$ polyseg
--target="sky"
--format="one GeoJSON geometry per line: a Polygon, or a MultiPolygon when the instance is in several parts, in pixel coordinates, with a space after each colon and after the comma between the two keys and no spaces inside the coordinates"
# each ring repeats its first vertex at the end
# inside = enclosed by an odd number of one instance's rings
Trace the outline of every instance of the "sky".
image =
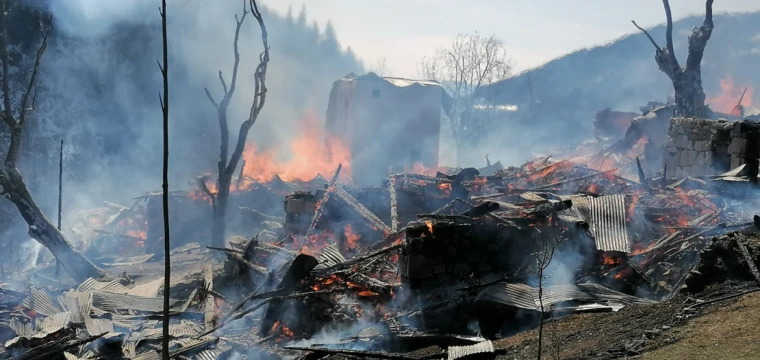
{"type": "MultiPolygon", "coordinates": [[[[296,15],[304,5],[310,22],[316,21],[323,28],[327,21],[331,21],[343,46],[350,46],[366,65],[384,63],[388,71],[382,75],[412,78],[418,77],[417,64],[422,57],[430,55],[439,47],[446,47],[458,34],[476,31],[484,35],[494,35],[503,41],[517,71],[538,66],[561,55],[583,48],[604,44],[630,33],[637,31],[629,21],[634,20],[643,27],[653,26],[666,21],[661,0],[395,0],[259,0],[268,7],[285,14],[290,6],[296,15]]],[[[739,12],[760,11],[760,0],[717,0],[713,6],[714,12],[739,12]]],[[[696,14],[704,14],[705,2],[698,0],[670,0],[674,19],[696,14]]]]}

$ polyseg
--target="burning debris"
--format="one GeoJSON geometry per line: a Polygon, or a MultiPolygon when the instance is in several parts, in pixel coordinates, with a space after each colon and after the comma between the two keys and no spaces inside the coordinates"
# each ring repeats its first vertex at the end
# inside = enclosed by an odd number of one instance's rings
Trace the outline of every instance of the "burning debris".
{"type": "MultiPolygon", "coordinates": [[[[173,254],[175,279],[172,283],[172,352],[186,357],[255,352],[288,358],[304,350],[324,354],[336,353],[373,355],[375,351],[401,353],[416,348],[437,336],[454,354],[456,346],[475,346],[486,339],[463,343],[444,339],[446,334],[492,337],[520,330],[509,324],[535,324],[541,313],[558,315],[582,312],[616,311],[630,304],[645,305],[672,296],[683,288],[694,292],[723,277],[752,278],[757,274],[755,263],[759,250],[735,237],[714,237],[733,230],[756,231],[744,207],[721,195],[736,184],[720,177],[707,181],[648,181],[648,186],[626,178],[616,170],[598,171],[573,161],[543,158],[484,177],[469,169],[434,176],[408,173],[394,174],[381,187],[356,189],[331,182],[290,183],[278,178],[232,191],[241,221],[231,227],[236,234],[259,232],[252,240],[232,236],[227,247],[202,249],[192,243],[177,246],[173,254]],[[535,274],[535,258],[548,244],[553,244],[553,278],[541,286],[535,274]],[[260,194],[283,201],[278,213],[260,194]],[[394,231],[388,224],[394,216],[404,227],[394,231]],[[219,252],[227,255],[223,263],[209,255],[219,252]],[[367,329],[375,329],[375,336],[363,336],[367,329]]],[[[112,204],[80,215],[75,230],[87,237],[87,254],[109,270],[126,269],[124,278],[107,282],[92,279],[72,288],[32,288],[29,293],[2,289],[5,352],[25,357],[51,352],[66,352],[81,358],[112,355],[140,358],[156,354],[163,279],[152,276],[151,229],[152,194],[127,207],[112,204]],[[135,281],[134,268],[146,274],[135,281]]],[[[185,206],[175,217],[188,234],[210,227],[208,202],[190,192],[171,195],[185,206]]]]}

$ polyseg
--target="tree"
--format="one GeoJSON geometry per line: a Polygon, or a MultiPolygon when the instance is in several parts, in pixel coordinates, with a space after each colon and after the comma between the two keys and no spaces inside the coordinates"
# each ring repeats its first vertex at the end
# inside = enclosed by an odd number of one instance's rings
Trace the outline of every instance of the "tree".
{"type": "Polygon", "coordinates": [[[422,59],[418,64],[419,75],[424,79],[438,81],[452,98],[453,108],[449,116],[457,148],[457,162],[461,162],[463,151],[490,121],[498,107],[494,102],[502,88],[496,84],[509,77],[512,71],[512,66],[502,42],[493,35],[484,38],[476,32],[469,34],[461,34],[456,37],[449,48],[439,48],[432,57],[422,59]]]}
{"type": "Polygon", "coordinates": [[[233,44],[234,52],[234,60],[231,81],[228,88],[221,69],[218,76],[223,89],[223,98],[218,104],[206,87],[205,91],[208,98],[217,111],[219,125],[221,132],[221,149],[218,167],[217,192],[213,194],[205,184],[201,182],[203,189],[212,199],[213,216],[212,221],[212,243],[218,246],[224,246],[226,225],[226,212],[232,177],[242,156],[249,131],[256,121],[265,103],[267,94],[266,77],[269,60],[269,51],[267,30],[255,0],[249,0],[250,6],[250,12],[244,4],[243,15],[239,18],[235,15],[236,27],[233,44]],[[254,91],[251,108],[247,119],[241,124],[233,152],[229,155],[229,142],[230,134],[227,116],[227,109],[236,88],[238,71],[240,60],[238,42],[240,30],[249,11],[256,19],[260,28],[264,50],[260,56],[259,62],[254,74],[254,91]]]}
{"type": "Polygon", "coordinates": [[[2,63],[2,90],[3,94],[2,121],[8,128],[10,132],[10,142],[3,165],[0,169],[0,185],[3,189],[0,193],[13,203],[29,226],[28,235],[39,242],[49,250],[69,274],[77,281],[83,281],[90,277],[99,277],[105,274],[78,251],[74,249],[64,236],[44,215],[30,193],[16,165],[19,155],[24,128],[30,111],[33,110],[35,87],[41,60],[46,48],[50,28],[49,24],[42,29],[42,42],[36,53],[35,61],[30,76],[20,100],[14,112],[14,91],[10,79],[10,67],[9,46],[6,25],[6,18],[10,10],[7,0],[0,0],[0,59],[2,63]]]}
{"type": "Polygon", "coordinates": [[[537,357],[538,360],[542,359],[542,349],[544,324],[545,306],[543,300],[544,284],[547,277],[545,273],[547,269],[550,265],[557,249],[563,238],[560,224],[555,213],[553,216],[548,217],[549,224],[546,228],[545,233],[541,233],[537,240],[538,248],[534,255],[536,261],[535,266],[531,271],[537,276],[538,286],[538,295],[540,315],[537,357]]]}
{"type": "Polygon", "coordinates": [[[691,34],[688,38],[688,54],[686,62],[686,66],[682,67],[675,56],[672,36],[673,30],[673,23],[669,0],[663,0],[666,18],[666,47],[661,49],[648,32],[632,21],[635,26],[644,33],[656,49],[655,60],[660,70],[670,78],[675,92],[675,116],[688,116],[704,118],[710,118],[711,112],[705,103],[705,93],[702,85],[701,70],[701,63],[706,45],[711,36],[714,26],[712,16],[712,10],[713,0],[706,0],[706,12],[704,21],[702,25],[693,29],[691,34]]]}
{"type": "Polygon", "coordinates": [[[384,77],[390,76],[387,65],[386,58],[387,57],[381,56],[371,63],[370,62],[368,71],[374,73],[379,76],[384,77]]]}
{"type": "Polygon", "coordinates": [[[164,274],[163,307],[162,342],[162,359],[166,360],[170,360],[169,345],[169,324],[170,318],[169,314],[170,302],[170,277],[171,273],[170,264],[170,241],[169,208],[168,170],[169,154],[169,130],[168,126],[169,114],[168,58],[167,20],[166,15],[166,0],[161,0],[161,6],[160,13],[162,24],[162,44],[163,66],[159,62],[159,67],[162,75],[163,83],[163,98],[159,97],[161,105],[163,121],[163,141],[162,192],[163,211],[164,233],[164,274]]]}

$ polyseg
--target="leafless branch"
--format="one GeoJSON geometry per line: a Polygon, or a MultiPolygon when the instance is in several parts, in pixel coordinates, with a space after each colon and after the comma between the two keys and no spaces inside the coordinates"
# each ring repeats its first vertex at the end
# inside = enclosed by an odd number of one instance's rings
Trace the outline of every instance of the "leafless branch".
{"type": "Polygon", "coordinates": [[[631,20],[634,26],[644,33],[659,53],[662,50],[658,45],[654,39],[652,37],[645,29],[641,27],[633,20],[631,20]]]}
{"type": "Polygon", "coordinates": [[[672,35],[673,33],[673,23],[671,10],[669,0],[663,0],[663,3],[666,15],[666,46],[669,60],[671,68],[676,69],[680,68],[680,66],[675,55],[672,35]]]}
{"type": "MultiPolygon", "coordinates": [[[[225,97],[228,93],[228,89],[225,81],[223,75],[223,73],[220,69],[218,72],[219,79],[221,84],[223,88],[223,93],[225,97]]],[[[236,14],[236,18],[237,20],[237,16],[236,14]]],[[[233,78],[234,80],[234,77],[233,78]]]]}
{"type": "MultiPolygon", "coordinates": [[[[37,51],[32,73],[25,92],[22,99],[19,118],[19,126],[23,126],[28,111],[27,104],[30,96],[35,85],[42,56],[47,46],[47,41],[50,29],[48,26],[41,31],[42,38],[42,42],[37,51]]],[[[52,20],[52,16],[48,19],[48,23],[52,20]]]]}
{"type": "Polygon", "coordinates": [[[208,98],[217,111],[219,110],[219,104],[215,101],[213,97],[210,93],[208,89],[209,88],[204,88],[204,90],[208,98]]]}
{"type": "Polygon", "coordinates": [[[10,76],[9,63],[10,63],[8,50],[7,35],[5,25],[5,18],[8,11],[7,0],[0,0],[0,56],[2,63],[3,74],[2,79],[3,101],[3,112],[4,114],[3,119],[12,131],[17,126],[13,113],[11,103],[10,76]]]}
{"type": "Polygon", "coordinates": [[[231,177],[235,170],[244,150],[247,137],[250,129],[255,123],[265,103],[267,94],[266,79],[267,72],[270,55],[268,43],[268,34],[260,11],[255,0],[250,0],[250,6],[252,14],[259,24],[264,50],[260,56],[260,62],[255,71],[254,76],[254,96],[248,119],[244,121],[241,125],[236,145],[227,167],[225,170],[227,176],[231,177]]]}

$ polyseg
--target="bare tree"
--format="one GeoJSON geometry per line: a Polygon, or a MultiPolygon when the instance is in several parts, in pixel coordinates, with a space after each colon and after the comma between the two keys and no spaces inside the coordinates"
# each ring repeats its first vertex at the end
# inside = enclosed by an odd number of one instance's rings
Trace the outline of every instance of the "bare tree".
{"type": "Polygon", "coordinates": [[[171,271],[170,266],[170,239],[169,206],[168,171],[169,155],[169,97],[168,74],[168,42],[166,8],[166,0],[162,0],[161,5],[160,14],[162,22],[162,44],[163,66],[159,62],[159,67],[162,75],[163,83],[163,98],[159,97],[162,111],[163,135],[163,141],[162,192],[164,232],[164,270],[163,303],[162,346],[162,359],[166,360],[170,360],[169,345],[169,336],[170,280],[171,271]]]}
{"type": "Polygon", "coordinates": [[[226,211],[232,178],[243,153],[249,131],[256,121],[265,103],[267,93],[266,80],[267,69],[270,57],[267,30],[255,0],[249,0],[250,6],[250,11],[246,7],[244,0],[243,15],[239,18],[235,15],[236,27],[233,45],[234,51],[234,61],[229,89],[220,70],[219,77],[223,90],[223,98],[219,103],[214,99],[209,90],[205,89],[207,96],[217,111],[219,124],[221,132],[221,146],[216,193],[211,192],[201,180],[203,190],[211,197],[213,210],[212,227],[212,243],[218,246],[224,246],[226,226],[226,211]],[[227,109],[236,88],[240,57],[238,45],[239,33],[246,16],[250,12],[254,16],[260,27],[264,50],[261,54],[254,74],[255,88],[252,103],[248,117],[241,125],[233,152],[229,157],[229,131],[227,115],[227,109]]]}
{"type": "Polygon", "coordinates": [[[701,63],[706,45],[711,36],[714,27],[712,15],[713,0],[706,0],[705,12],[705,18],[702,25],[694,28],[688,39],[688,56],[686,62],[686,66],[682,67],[675,56],[673,42],[673,21],[669,1],[663,0],[666,17],[666,47],[661,49],[648,32],[632,21],[634,25],[645,34],[656,49],[655,58],[658,68],[669,77],[675,91],[675,116],[691,116],[703,118],[709,117],[711,112],[705,103],[705,93],[702,85],[701,70],[701,63]]]}
{"type": "Polygon", "coordinates": [[[42,56],[46,50],[49,31],[50,18],[43,27],[41,44],[37,51],[30,77],[19,103],[14,112],[13,103],[13,89],[10,79],[10,66],[9,45],[7,36],[6,19],[10,10],[7,0],[0,0],[0,59],[2,63],[2,88],[3,96],[2,121],[8,128],[10,132],[10,143],[3,165],[0,169],[0,183],[3,195],[13,203],[29,226],[29,236],[38,241],[50,251],[69,274],[77,281],[82,281],[90,277],[99,277],[105,274],[72,246],[63,235],[44,215],[39,207],[33,199],[16,165],[19,155],[24,127],[28,116],[34,105],[35,86],[42,56]]]}
{"type": "MultiPolygon", "coordinates": [[[[548,217],[549,221],[549,226],[545,227],[545,230],[537,236],[538,250],[533,254],[536,260],[535,267],[530,270],[537,276],[538,286],[538,295],[540,314],[537,359],[541,360],[542,356],[543,330],[544,326],[545,307],[543,299],[544,295],[544,284],[548,277],[546,271],[552,261],[557,248],[562,241],[563,237],[560,224],[555,215],[548,217]]],[[[541,231],[537,227],[536,231],[541,231]]]]}
{"type": "Polygon", "coordinates": [[[461,34],[456,37],[449,48],[439,48],[433,56],[424,58],[418,64],[418,73],[424,79],[438,81],[452,98],[453,107],[449,117],[457,148],[457,162],[461,162],[463,149],[474,139],[489,122],[498,108],[494,100],[499,94],[501,87],[495,84],[511,76],[512,66],[502,42],[493,35],[485,37],[476,32],[469,34],[461,34]]]}
{"type": "Polygon", "coordinates": [[[386,57],[382,56],[370,63],[368,71],[374,73],[379,76],[384,77],[390,76],[390,74],[387,66],[386,57]]]}

